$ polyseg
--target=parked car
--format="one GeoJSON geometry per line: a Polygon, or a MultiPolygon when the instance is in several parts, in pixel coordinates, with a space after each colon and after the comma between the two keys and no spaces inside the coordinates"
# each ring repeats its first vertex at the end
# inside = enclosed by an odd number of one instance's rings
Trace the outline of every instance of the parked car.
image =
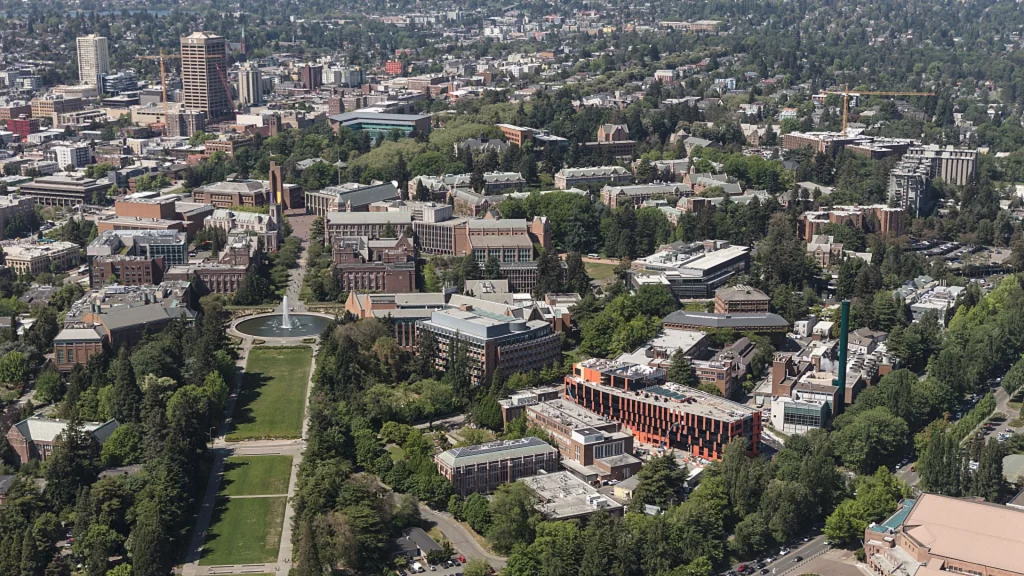
{"type": "Polygon", "coordinates": [[[782,548],[779,553],[779,556],[783,556],[791,552],[792,551],[788,548],[782,548]]]}
{"type": "Polygon", "coordinates": [[[797,556],[793,559],[794,563],[798,563],[803,561],[803,557],[801,556],[797,556]]]}
{"type": "Polygon", "coordinates": [[[457,556],[457,558],[459,562],[464,563],[466,562],[466,560],[464,556],[460,554],[460,555],[457,556]]]}

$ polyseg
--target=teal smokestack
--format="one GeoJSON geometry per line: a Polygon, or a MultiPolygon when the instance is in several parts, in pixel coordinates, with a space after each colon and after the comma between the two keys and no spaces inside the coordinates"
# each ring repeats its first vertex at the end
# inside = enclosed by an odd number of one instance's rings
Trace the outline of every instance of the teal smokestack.
{"type": "Polygon", "coordinates": [[[838,388],[839,400],[836,412],[838,414],[843,412],[845,407],[845,399],[847,364],[847,355],[849,324],[849,313],[850,305],[849,301],[845,300],[841,302],[841,320],[839,340],[840,351],[839,354],[839,372],[836,380],[836,384],[838,388]]]}

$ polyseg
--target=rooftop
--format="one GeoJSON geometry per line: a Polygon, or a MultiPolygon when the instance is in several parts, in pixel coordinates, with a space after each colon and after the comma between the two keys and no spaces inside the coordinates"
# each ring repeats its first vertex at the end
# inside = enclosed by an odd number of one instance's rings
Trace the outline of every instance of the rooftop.
{"type": "Polygon", "coordinates": [[[473,446],[450,449],[438,455],[437,459],[451,467],[457,467],[466,466],[489,462],[497,459],[519,457],[550,453],[557,453],[557,449],[536,437],[528,437],[523,439],[499,441],[473,446]]]}
{"type": "Polygon", "coordinates": [[[591,486],[567,471],[561,471],[521,479],[520,481],[532,490],[541,499],[535,506],[547,520],[560,520],[585,516],[601,510],[610,511],[621,511],[622,505],[608,497],[601,494],[591,486]]]}
{"type": "Polygon", "coordinates": [[[701,326],[707,328],[736,328],[747,327],[780,328],[788,327],[789,323],[783,317],[773,313],[729,314],[698,313],[679,310],[668,315],[663,319],[663,323],[701,326]]]}

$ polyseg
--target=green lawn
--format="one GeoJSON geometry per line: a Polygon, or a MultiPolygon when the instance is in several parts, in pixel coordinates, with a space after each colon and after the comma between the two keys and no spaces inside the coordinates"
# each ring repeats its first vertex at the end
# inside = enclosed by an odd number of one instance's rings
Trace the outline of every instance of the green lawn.
{"type": "Polygon", "coordinates": [[[252,350],[249,356],[242,389],[233,415],[232,428],[226,439],[230,441],[267,438],[298,438],[301,434],[305,398],[312,358],[312,348],[303,346],[288,348],[261,348],[252,350]]]}
{"type": "Polygon", "coordinates": [[[403,460],[405,460],[406,456],[405,450],[401,447],[397,445],[393,444],[387,444],[384,448],[390,455],[393,462],[397,462],[403,460]]]}
{"type": "Polygon", "coordinates": [[[226,460],[224,473],[221,483],[221,494],[231,496],[278,495],[287,493],[293,460],[291,456],[268,455],[260,456],[230,457],[226,460]]]}
{"type": "Polygon", "coordinates": [[[617,265],[613,264],[585,262],[584,265],[588,275],[589,275],[592,280],[605,280],[614,276],[614,271],[617,265]]]}
{"type": "Polygon", "coordinates": [[[254,564],[277,561],[286,501],[286,497],[269,497],[267,498],[237,498],[218,502],[218,508],[214,513],[214,520],[207,536],[200,564],[209,566],[214,565],[254,564]]]}

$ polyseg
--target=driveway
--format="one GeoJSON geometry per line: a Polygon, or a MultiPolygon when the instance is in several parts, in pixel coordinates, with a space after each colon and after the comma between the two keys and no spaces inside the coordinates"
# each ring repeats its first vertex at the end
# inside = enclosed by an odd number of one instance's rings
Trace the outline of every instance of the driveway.
{"type": "MultiPolygon", "coordinates": [[[[488,562],[495,570],[499,571],[505,567],[507,558],[488,553],[471,534],[448,514],[436,512],[425,505],[420,503],[419,509],[423,518],[434,523],[449,541],[458,553],[464,555],[468,560],[477,559],[482,559],[488,562]]],[[[457,567],[453,572],[458,572],[462,570],[457,567]]]]}

